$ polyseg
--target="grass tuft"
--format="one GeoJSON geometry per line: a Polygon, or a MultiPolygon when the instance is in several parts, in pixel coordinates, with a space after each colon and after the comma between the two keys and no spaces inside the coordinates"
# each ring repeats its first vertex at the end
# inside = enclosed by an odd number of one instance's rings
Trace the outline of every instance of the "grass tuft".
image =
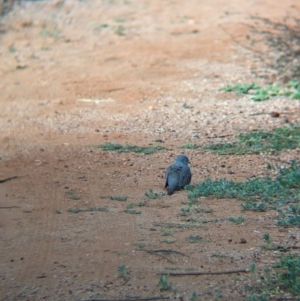
{"type": "Polygon", "coordinates": [[[227,85],[219,91],[231,92],[235,92],[237,96],[238,95],[250,95],[250,100],[257,101],[262,101],[270,99],[272,97],[283,96],[287,96],[293,99],[300,100],[300,81],[290,81],[287,87],[272,85],[268,85],[263,88],[254,83],[248,84],[239,84],[227,85]]]}
{"type": "Polygon", "coordinates": [[[68,209],[67,212],[72,213],[90,212],[98,211],[102,212],[106,212],[110,211],[106,208],[98,207],[92,207],[88,209],[82,209],[78,208],[74,209],[68,209]]]}
{"type": "Polygon", "coordinates": [[[196,235],[197,236],[191,235],[189,236],[188,236],[186,240],[190,243],[199,243],[206,242],[206,240],[204,240],[202,236],[196,235]]]}
{"type": "Polygon", "coordinates": [[[159,146],[154,146],[144,147],[129,145],[128,144],[124,145],[113,143],[107,143],[109,144],[100,145],[96,147],[103,149],[105,151],[116,151],[119,153],[127,152],[142,153],[146,155],[153,154],[160,150],[164,149],[164,147],[157,145],[159,146]]]}
{"type": "Polygon", "coordinates": [[[237,216],[239,217],[234,218],[236,217],[231,217],[230,216],[229,221],[236,224],[240,224],[245,222],[245,217],[243,216],[237,216]]]}
{"type": "Polygon", "coordinates": [[[162,275],[159,280],[158,285],[159,286],[161,291],[165,291],[170,290],[172,289],[172,285],[169,281],[168,278],[170,277],[167,275],[162,275]]]}
{"type": "MultiPolygon", "coordinates": [[[[300,167],[296,161],[292,161],[289,167],[285,168],[277,169],[278,175],[274,180],[269,177],[251,179],[245,182],[238,182],[230,181],[224,178],[213,182],[210,178],[193,186],[189,185],[187,188],[189,191],[188,196],[191,200],[202,196],[206,197],[229,198],[236,198],[247,202],[243,206],[243,210],[265,211],[268,209],[275,209],[292,202],[298,202],[300,197],[300,167]]],[[[290,205],[290,207],[285,211],[280,212],[283,218],[277,221],[279,225],[284,225],[283,219],[289,219],[289,223],[292,225],[300,225],[300,209],[295,205],[290,205]]]]}
{"type": "Polygon", "coordinates": [[[110,196],[109,198],[110,200],[121,201],[126,201],[127,200],[127,196],[110,196]]]}
{"type": "Polygon", "coordinates": [[[263,152],[277,152],[281,151],[285,149],[294,149],[300,147],[300,125],[291,125],[287,127],[278,128],[271,132],[266,132],[254,131],[244,134],[238,135],[238,142],[216,144],[203,147],[214,153],[224,155],[234,155],[255,154],[259,154],[263,152]]]}
{"type": "Polygon", "coordinates": [[[155,192],[151,189],[145,193],[145,196],[151,199],[156,199],[160,198],[165,195],[167,194],[164,192],[155,192]]]}
{"type": "Polygon", "coordinates": [[[194,144],[189,143],[182,145],[181,148],[186,149],[197,149],[201,147],[199,144],[194,144]]]}

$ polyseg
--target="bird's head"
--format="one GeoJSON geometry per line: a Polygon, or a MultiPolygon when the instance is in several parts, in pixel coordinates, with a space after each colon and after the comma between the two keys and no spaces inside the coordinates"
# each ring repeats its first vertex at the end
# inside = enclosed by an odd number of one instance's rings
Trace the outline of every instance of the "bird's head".
{"type": "Polygon", "coordinates": [[[176,161],[187,165],[190,163],[189,158],[185,155],[181,154],[183,155],[179,155],[176,159],[176,161]]]}

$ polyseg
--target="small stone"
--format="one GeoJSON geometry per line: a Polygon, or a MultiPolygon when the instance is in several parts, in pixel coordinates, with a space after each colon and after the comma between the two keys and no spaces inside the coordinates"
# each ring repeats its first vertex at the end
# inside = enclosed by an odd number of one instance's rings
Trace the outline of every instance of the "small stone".
{"type": "Polygon", "coordinates": [[[242,238],[240,240],[241,245],[242,244],[247,243],[246,239],[242,238]]]}
{"type": "Polygon", "coordinates": [[[276,118],[280,117],[280,114],[278,112],[274,111],[273,110],[270,114],[270,115],[272,118],[276,118]]]}

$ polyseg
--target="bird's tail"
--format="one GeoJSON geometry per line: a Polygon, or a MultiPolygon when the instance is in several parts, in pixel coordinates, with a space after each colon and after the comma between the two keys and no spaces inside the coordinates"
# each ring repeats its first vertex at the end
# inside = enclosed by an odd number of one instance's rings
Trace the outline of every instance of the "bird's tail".
{"type": "Polygon", "coordinates": [[[168,195],[174,194],[173,193],[176,189],[178,186],[178,185],[177,181],[169,181],[168,186],[168,195]]]}

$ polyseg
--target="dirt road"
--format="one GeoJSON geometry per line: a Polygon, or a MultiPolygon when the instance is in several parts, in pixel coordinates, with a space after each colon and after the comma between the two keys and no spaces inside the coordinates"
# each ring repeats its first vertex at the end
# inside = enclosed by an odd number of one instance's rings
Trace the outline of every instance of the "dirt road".
{"type": "MultiPolygon", "coordinates": [[[[202,149],[181,149],[182,145],[189,143],[203,145],[234,140],[234,135],[255,129],[271,129],[286,124],[286,117],[272,118],[268,113],[273,111],[286,112],[290,122],[299,120],[299,104],[288,99],[276,99],[259,103],[250,102],[249,98],[218,91],[227,84],[250,82],[267,83],[276,79],[254,55],[242,45],[249,33],[250,16],[259,16],[279,20],[300,9],[298,1],[238,1],[209,0],[200,1],[146,1],[128,0],[84,1],[53,1],[16,3],[11,11],[0,19],[0,123],[0,179],[19,176],[0,185],[0,227],[1,231],[0,274],[0,300],[70,300],[142,298],[161,295],[183,300],[246,300],[246,287],[260,281],[245,273],[171,277],[172,289],[163,291],[158,284],[160,277],[157,273],[168,271],[222,271],[246,269],[254,261],[261,270],[275,259],[261,251],[262,234],[268,231],[280,244],[287,241],[289,231],[275,226],[276,212],[245,212],[246,223],[238,225],[229,222],[228,217],[241,215],[240,202],[235,200],[204,198],[199,201],[202,209],[195,215],[204,222],[187,226],[182,208],[188,200],[186,191],[155,199],[145,196],[146,191],[164,192],[164,172],[178,154],[184,152],[190,157],[194,184],[207,178],[218,179],[222,177],[239,181],[270,174],[266,167],[268,155],[219,156],[202,149]],[[108,143],[165,147],[154,154],[106,152],[95,146],[108,143]],[[147,252],[147,250],[175,250],[182,253],[147,252]],[[191,243],[190,237],[201,238],[199,243],[191,243]],[[268,76],[263,79],[255,76],[263,71],[268,76]]],[[[279,157],[284,160],[300,157],[299,150],[281,152],[279,157]]]]}

